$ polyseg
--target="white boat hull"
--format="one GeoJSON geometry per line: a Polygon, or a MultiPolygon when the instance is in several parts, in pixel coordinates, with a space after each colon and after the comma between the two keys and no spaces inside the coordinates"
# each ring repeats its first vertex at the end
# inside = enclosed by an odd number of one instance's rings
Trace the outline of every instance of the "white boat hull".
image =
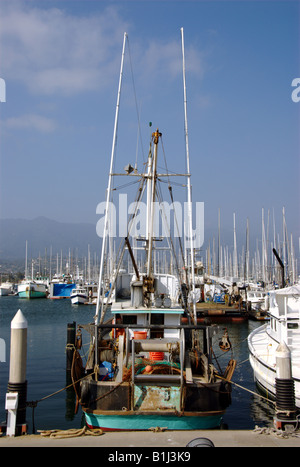
{"type": "Polygon", "coordinates": [[[75,305],[84,304],[88,301],[88,297],[86,295],[82,295],[78,294],[71,297],[71,303],[75,305]]]}
{"type": "MultiPolygon", "coordinates": [[[[269,397],[274,399],[276,396],[276,352],[280,343],[285,342],[291,353],[291,369],[295,392],[295,403],[297,408],[300,408],[300,321],[299,316],[300,312],[299,307],[299,293],[295,286],[291,291],[290,295],[282,289],[277,292],[276,298],[278,302],[274,301],[271,311],[269,323],[259,327],[252,331],[248,337],[249,360],[253,370],[254,378],[258,386],[266,392],[269,397]]],[[[275,301],[275,292],[272,298],[275,301]]]]}
{"type": "Polygon", "coordinates": [[[11,289],[9,289],[5,287],[0,287],[0,296],[5,296],[9,295],[10,292],[11,294],[11,289]]]}

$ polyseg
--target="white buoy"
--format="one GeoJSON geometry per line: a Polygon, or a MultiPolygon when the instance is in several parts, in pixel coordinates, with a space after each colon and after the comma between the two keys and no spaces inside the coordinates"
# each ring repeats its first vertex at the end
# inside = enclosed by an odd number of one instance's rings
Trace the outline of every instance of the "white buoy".
{"type": "Polygon", "coordinates": [[[10,437],[20,433],[24,434],[27,431],[26,416],[27,383],[26,376],[27,350],[27,322],[21,310],[19,310],[11,322],[11,334],[10,357],[10,363],[8,389],[6,397],[6,409],[8,410],[7,425],[7,433],[10,437]]]}
{"type": "Polygon", "coordinates": [[[12,383],[24,383],[26,380],[26,373],[27,351],[27,321],[24,316],[20,308],[11,322],[11,336],[10,359],[9,382],[12,383]]]}
{"type": "Polygon", "coordinates": [[[291,379],[292,375],[291,368],[291,354],[290,350],[286,344],[284,343],[286,342],[282,342],[277,346],[275,357],[276,355],[276,377],[282,379],[291,379]]]}

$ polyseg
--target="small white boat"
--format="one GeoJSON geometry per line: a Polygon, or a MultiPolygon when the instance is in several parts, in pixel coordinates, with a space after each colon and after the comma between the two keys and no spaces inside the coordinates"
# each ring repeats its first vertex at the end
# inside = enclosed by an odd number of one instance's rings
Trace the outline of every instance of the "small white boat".
{"type": "Polygon", "coordinates": [[[286,288],[270,291],[270,302],[269,311],[270,321],[266,324],[255,329],[248,337],[249,359],[251,365],[254,373],[254,378],[258,386],[266,392],[270,396],[275,398],[276,392],[276,352],[279,345],[283,343],[288,347],[291,353],[291,361],[292,377],[294,381],[295,393],[295,401],[296,407],[300,408],[300,283],[286,288]]]}
{"type": "Polygon", "coordinates": [[[70,297],[71,299],[71,303],[75,305],[85,304],[88,300],[88,294],[86,288],[82,286],[78,285],[72,290],[70,297]]]}
{"type": "Polygon", "coordinates": [[[13,287],[14,286],[10,283],[6,282],[7,283],[2,283],[0,286],[0,296],[6,296],[12,293],[13,287]]]}

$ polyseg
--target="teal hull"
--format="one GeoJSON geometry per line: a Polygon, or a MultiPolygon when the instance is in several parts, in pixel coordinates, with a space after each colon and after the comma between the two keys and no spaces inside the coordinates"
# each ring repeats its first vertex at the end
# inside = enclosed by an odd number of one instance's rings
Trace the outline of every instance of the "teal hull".
{"type": "Polygon", "coordinates": [[[46,297],[46,293],[37,291],[23,291],[18,293],[19,298],[24,298],[28,299],[37,298],[44,298],[46,297]]]}
{"type": "Polygon", "coordinates": [[[136,414],[128,415],[124,414],[117,415],[85,413],[86,423],[89,428],[100,428],[105,431],[118,431],[141,430],[147,430],[158,427],[170,430],[200,430],[211,429],[220,427],[222,420],[222,412],[214,415],[190,415],[192,416],[185,415],[177,416],[179,415],[141,414],[136,414]]]}

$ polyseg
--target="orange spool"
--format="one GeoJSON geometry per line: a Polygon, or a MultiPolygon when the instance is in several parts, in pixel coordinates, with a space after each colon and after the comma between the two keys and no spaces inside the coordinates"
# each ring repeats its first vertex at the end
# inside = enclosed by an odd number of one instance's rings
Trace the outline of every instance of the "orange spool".
{"type": "Polygon", "coordinates": [[[147,331],[134,331],[134,339],[147,339],[147,331]]]}
{"type": "Polygon", "coordinates": [[[150,360],[155,361],[160,361],[164,360],[164,352],[149,352],[149,356],[150,360]]]}

